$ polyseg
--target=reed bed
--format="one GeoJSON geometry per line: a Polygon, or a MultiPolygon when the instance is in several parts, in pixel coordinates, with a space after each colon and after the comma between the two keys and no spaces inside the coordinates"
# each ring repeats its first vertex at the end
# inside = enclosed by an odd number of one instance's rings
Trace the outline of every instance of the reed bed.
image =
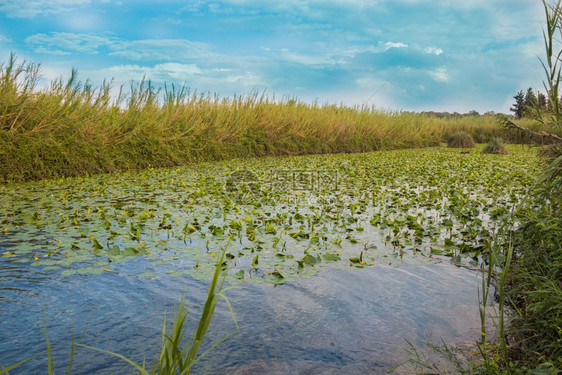
{"type": "Polygon", "coordinates": [[[464,116],[441,118],[419,114],[376,110],[375,106],[349,107],[341,105],[308,104],[292,99],[280,100],[256,93],[232,98],[220,98],[216,95],[192,93],[186,87],[168,86],[157,88],[149,81],[134,82],[128,87],[115,87],[109,80],[95,87],[90,81],[80,82],[74,69],[68,80],[56,79],[45,88],[39,89],[40,65],[20,61],[13,55],[0,67],[0,182],[30,180],[62,176],[71,176],[141,168],[179,165],[197,161],[253,156],[361,152],[389,149],[436,146],[457,131],[464,131],[472,135],[477,142],[485,142],[494,137],[501,137],[509,142],[522,142],[521,136],[497,126],[495,116],[464,116]]]}

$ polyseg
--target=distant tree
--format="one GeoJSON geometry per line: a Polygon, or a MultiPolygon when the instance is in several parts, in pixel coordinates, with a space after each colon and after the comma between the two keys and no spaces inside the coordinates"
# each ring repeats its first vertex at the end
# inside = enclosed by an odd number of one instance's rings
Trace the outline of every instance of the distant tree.
{"type": "Polygon", "coordinates": [[[525,104],[524,106],[525,100],[525,95],[523,91],[519,91],[514,97],[515,101],[515,103],[510,109],[510,111],[514,112],[514,113],[517,118],[521,118],[523,116],[524,112],[525,104]]]}
{"type": "Polygon", "coordinates": [[[478,111],[474,110],[472,110],[468,112],[467,115],[470,116],[478,116],[480,115],[478,111]]]}
{"type": "Polygon", "coordinates": [[[547,108],[547,98],[544,94],[539,91],[537,94],[537,103],[540,109],[542,110],[546,110],[547,108]]]}
{"type": "Polygon", "coordinates": [[[524,98],[524,106],[527,107],[531,108],[534,107],[537,102],[537,98],[535,94],[534,93],[532,88],[528,88],[524,98]]]}

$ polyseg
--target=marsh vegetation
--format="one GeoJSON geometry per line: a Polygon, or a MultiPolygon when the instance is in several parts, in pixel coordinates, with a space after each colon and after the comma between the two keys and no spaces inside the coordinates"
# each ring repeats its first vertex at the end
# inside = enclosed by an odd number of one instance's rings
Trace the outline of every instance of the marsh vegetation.
{"type": "Polygon", "coordinates": [[[561,334],[562,122],[559,88],[561,74],[557,38],[561,28],[562,3],[544,3],[546,17],[544,70],[546,95],[516,94],[515,119],[505,116],[446,116],[381,111],[376,108],[310,104],[258,95],[224,99],[175,86],[158,88],[146,81],[115,89],[108,81],[97,87],[78,80],[76,72],[39,90],[40,66],[12,57],[0,67],[0,302],[0,366],[0,373],[37,370],[79,372],[138,370],[142,373],[185,373],[206,370],[200,359],[236,329],[244,339],[211,359],[224,362],[220,371],[259,371],[274,365],[278,371],[340,371],[348,373],[391,368],[400,360],[392,355],[397,344],[388,337],[412,340],[409,363],[417,371],[440,371],[447,368],[423,362],[419,348],[429,330],[448,336],[443,346],[431,345],[459,373],[557,373],[561,367],[561,334]],[[453,349],[460,337],[474,343],[480,359],[471,362],[456,355],[453,349]],[[259,334],[247,336],[230,314],[237,309],[259,334]],[[151,328],[180,299],[173,323],[155,331],[151,328]],[[243,303],[216,308],[226,286],[243,303]],[[480,292],[473,304],[454,305],[469,293],[467,285],[480,292]],[[487,318],[497,305],[497,321],[492,329],[487,318]],[[196,318],[186,314],[186,302],[195,306],[196,318]],[[218,332],[210,331],[212,315],[217,315],[218,332]],[[84,329],[82,335],[69,334],[69,326],[84,329]],[[147,354],[156,359],[152,367],[143,360],[147,354]],[[512,143],[541,144],[540,152],[535,148],[512,143]],[[70,356],[60,343],[71,343],[70,356]]]}

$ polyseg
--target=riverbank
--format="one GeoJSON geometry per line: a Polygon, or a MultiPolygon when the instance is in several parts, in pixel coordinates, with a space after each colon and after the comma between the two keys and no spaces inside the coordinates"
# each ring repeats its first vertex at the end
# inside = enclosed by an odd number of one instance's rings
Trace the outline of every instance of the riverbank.
{"type": "Polygon", "coordinates": [[[190,93],[186,88],[156,89],[149,81],[132,84],[127,94],[111,95],[115,88],[106,83],[96,87],[79,81],[74,71],[68,81],[53,81],[47,89],[38,89],[39,67],[30,63],[19,63],[13,57],[0,68],[0,182],[34,180],[64,176],[73,176],[147,168],[183,165],[196,162],[244,157],[309,154],[366,152],[370,151],[434,146],[444,141],[452,134],[462,130],[472,135],[477,142],[485,142],[494,137],[500,137],[512,143],[524,141],[519,134],[497,126],[496,118],[492,115],[473,116],[465,115],[439,117],[432,115],[383,111],[368,106],[352,108],[334,105],[307,104],[293,100],[279,100],[257,95],[227,99],[190,93]]]}

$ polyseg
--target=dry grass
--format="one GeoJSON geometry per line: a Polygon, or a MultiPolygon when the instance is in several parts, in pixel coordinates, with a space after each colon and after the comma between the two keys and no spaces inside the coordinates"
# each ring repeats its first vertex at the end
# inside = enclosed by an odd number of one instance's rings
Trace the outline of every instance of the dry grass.
{"type": "Polygon", "coordinates": [[[494,116],[437,118],[418,114],[382,111],[367,106],[351,108],[345,106],[308,104],[292,100],[276,101],[262,94],[222,99],[216,96],[191,94],[186,88],[173,86],[157,89],[148,81],[135,83],[127,90],[122,87],[118,95],[111,95],[113,88],[108,81],[97,87],[79,82],[75,70],[67,81],[56,80],[46,89],[38,90],[39,66],[24,61],[20,63],[13,56],[0,67],[0,180],[25,180],[142,168],[149,166],[171,166],[197,161],[249,156],[321,153],[360,152],[387,149],[436,146],[456,132],[463,131],[484,140],[499,136],[516,143],[519,136],[497,126],[494,116]]]}
{"type": "Polygon", "coordinates": [[[507,149],[504,145],[502,140],[499,138],[493,138],[486,146],[483,150],[483,153],[494,154],[508,154],[508,150],[507,149]]]}
{"type": "Polygon", "coordinates": [[[448,146],[454,148],[473,148],[475,147],[475,143],[473,138],[471,135],[464,131],[460,131],[451,135],[448,140],[448,146]]]}

